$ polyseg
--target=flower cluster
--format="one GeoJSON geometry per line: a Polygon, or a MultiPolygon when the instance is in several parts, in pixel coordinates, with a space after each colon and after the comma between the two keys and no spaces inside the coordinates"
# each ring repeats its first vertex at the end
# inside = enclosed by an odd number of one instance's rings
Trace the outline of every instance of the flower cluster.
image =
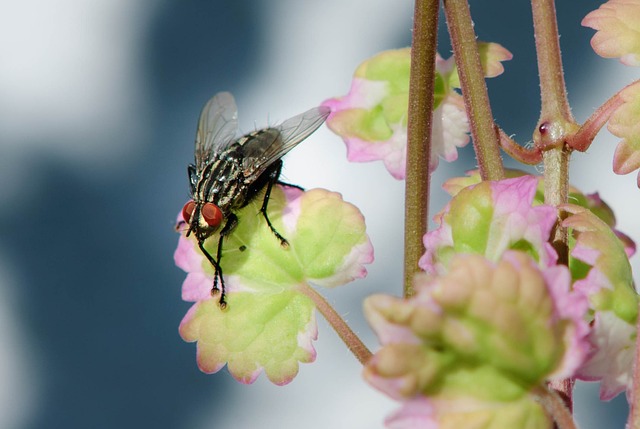
{"type": "MultiPolygon", "coordinates": [[[[639,400],[633,397],[639,303],[629,260],[637,250],[632,238],[617,229],[614,213],[598,194],[585,194],[567,183],[558,186],[566,199],[549,204],[547,178],[507,169],[500,180],[482,180],[479,170],[444,182],[451,199],[434,218],[436,227],[423,236],[424,250],[411,288],[403,298],[382,293],[365,299],[364,312],[382,346],[373,354],[363,352],[364,377],[370,384],[402,404],[386,421],[390,428],[552,428],[555,418],[542,403],[549,382],[571,379],[601,382],[600,398],[606,401],[625,391],[630,402],[639,400]]],[[[239,220],[233,230],[209,237],[204,244],[206,252],[217,256],[227,286],[228,308],[223,311],[211,295],[215,268],[205,258],[194,237],[181,234],[174,262],[189,274],[183,283],[182,298],[194,303],[180,324],[180,336],[197,344],[198,366],[206,373],[216,372],[226,365],[233,378],[251,384],[262,371],[275,384],[287,384],[297,375],[299,364],[315,360],[316,310],[325,307],[309,284],[327,287],[339,286],[366,275],[365,265],[373,261],[373,252],[360,211],[336,193],[317,189],[305,192],[292,186],[275,186],[268,207],[269,226],[262,215],[261,197],[234,213],[239,220]],[[274,229],[286,237],[288,246],[274,236],[274,229]]],[[[348,160],[359,162],[381,160],[394,179],[405,179],[411,52],[409,48],[383,52],[359,64],[347,95],[326,100],[323,105],[331,109],[326,125],[346,142],[348,160]]],[[[622,175],[640,169],[640,82],[622,89],[582,125],[557,120],[545,146],[537,142],[533,157],[503,134],[501,143],[508,153],[540,161],[543,151],[585,151],[606,121],[611,132],[622,139],[615,152],[612,170],[622,175]]],[[[461,85],[454,59],[437,56],[432,128],[430,173],[437,168],[440,157],[450,162],[458,158],[458,150],[470,142],[468,114],[458,89],[461,85]]],[[[610,0],[584,18],[582,24],[597,30],[591,44],[601,56],[619,58],[626,65],[640,65],[640,0],[610,0]]],[[[502,62],[511,59],[511,53],[496,43],[477,43],[485,78],[502,74],[502,62]]]]}

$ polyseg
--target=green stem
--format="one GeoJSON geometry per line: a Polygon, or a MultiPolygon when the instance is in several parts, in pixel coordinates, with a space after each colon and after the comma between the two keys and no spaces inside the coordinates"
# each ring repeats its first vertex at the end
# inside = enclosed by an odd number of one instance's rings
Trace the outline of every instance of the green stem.
{"type": "Polygon", "coordinates": [[[481,176],[483,180],[499,180],[504,178],[504,171],[499,149],[499,134],[494,123],[485,82],[483,69],[480,60],[473,25],[467,0],[444,0],[444,5],[446,17],[466,108],[469,118],[474,147],[481,176]]]}
{"type": "Polygon", "coordinates": [[[437,50],[437,36],[439,5],[439,0],[416,0],[414,15],[413,42],[412,41],[408,118],[408,131],[405,194],[404,266],[404,296],[410,296],[412,292],[412,278],[418,270],[418,260],[424,252],[422,238],[427,231],[430,187],[430,170],[432,115],[434,100],[435,72],[435,59],[437,50]]]}
{"type": "Polygon", "coordinates": [[[305,284],[299,287],[300,292],[310,298],[314,303],[319,312],[323,315],[339,336],[363,366],[369,360],[372,354],[360,339],[346,323],[344,320],[326,300],[325,298],[308,285],[305,284]]]}
{"type": "MultiPolygon", "coordinates": [[[[568,188],[569,164],[570,152],[561,147],[548,150],[543,152],[544,168],[544,183],[545,203],[556,207],[560,205],[568,202],[568,188]]],[[[567,228],[561,227],[559,221],[552,237],[551,243],[558,255],[558,264],[568,265],[568,252],[569,254],[567,228]]]]}

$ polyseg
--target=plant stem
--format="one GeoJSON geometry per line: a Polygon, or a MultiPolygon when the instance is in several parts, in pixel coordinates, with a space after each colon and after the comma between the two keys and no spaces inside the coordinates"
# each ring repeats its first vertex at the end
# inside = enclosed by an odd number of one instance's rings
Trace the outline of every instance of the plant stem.
{"type": "Polygon", "coordinates": [[[538,69],[540,80],[542,106],[540,122],[557,121],[563,120],[569,123],[575,123],[571,113],[567,98],[560,49],[555,7],[554,0],[532,0],[532,7],[538,69]]]}
{"type": "Polygon", "coordinates": [[[504,171],[499,149],[499,138],[497,128],[494,123],[490,105],[482,67],[478,51],[473,25],[467,0],[444,0],[444,5],[446,17],[466,108],[469,118],[474,147],[481,176],[483,180],[501,180],[504,176],[504,171]]]}
{"type": "MultiPolygon", "coordinates": [[[[569,136],[575,133],[578,127],[573,118],[567,98],[562,65],[554,0],[532,0],[532,7],[538,69],[541,91],[541,112],[537,129],[534,135],[535,146],[545,151],[543,157],[545,169],[545,203],[555,206],[566,203],[568,199],[570,150],[565,143],[569,136]]],[[[558,226],[552,239],[552,244],[558,253],[559,263],[566,264],[568,260],[567,230],[558,226]]]]}
{"type": "MultiPolygon", "coordinates": [[[[543,153],[544,167],[544,185],[545,203],[556,207],[560,205],[568,202],[568,188],[569,164],[570,152],[562,147],[544,151],[543,153]]],[[[559,221],[552,237],[551,243],[558,255],[558,264],[568,265],[568,252],[569,254],[567,229],[561,226],[559,221]]]]}
{"type": "Polygon", "coordinates": [[[542,160],[542,153],[540,149],[536,147],[530,148],[526,148],[519,145],[512,139],[501,129],[499,129],[500,145],[504,151],[516,160],[525,164],[532,165],[539,164],[542,160]]]}
{"type": "MultiPolygon", "coordinates": [[[[532,0],[532,9],[538,69],[541,91],[541,112],[534,136],[537,149],[543,150],[545,198],[545,203],[556,207],[568,201],[570,147],[565,143],[577,131],[578,127],[571,113],[567,97],[562,64],[554,0],[532,0]]],[[[568,265],[568,239],[567,230],[558,223],[550,240],[558,255],[558,264],[568,265]]],[[[569,379],[553,385],[561,395],[567,405],[567,411],[572,408],[573,383],[569,379]]]]}
{"type": "Polygon", "coordinates": [[[584,152],[588,149],[600,130],[610,118],[615,111],[624,103],[624,94],[626,90],[636,85],[640,84],[640,80],[636,80],[626,86],[611,97],[592,114],[582,125],[576,134],[572,136],[568,139],[567,143],[572,149],[584,152]]]}
{"type": "Polygon", "coordinates": [[[427,231],[430,188],[430,171],[432,116],[434,100],[435,72],[435,64],[439,7],[439,0],[415,0],[413,39],[412,45],[408,116],[408,131],[405,194],[404,266],[404,296],[410,296],[412,292],[412,278],[418,270],[418,260],[424,252],[422,238],[427,231]]]}
{"type": "Polygon", "coordinates": [[[563,401],[557,393],[542,386],[535,389],[534,393],[537,397],[537,399],[544,408],[553,418],[557,425],[558,429],[577,429],[570,411],[566,408],[563,401]]]}
{"type": "Polygon", "coordinates": [[[333,328],[349,349],[353,353],[360,363],[364,365],[372,355],[368,349],[360,339],[346,323],[344,320],[326,300],[325,298],[308,285],[305,284],[299,287],[300,292],[306,295],[313,301],[317,308],[333,328]]]}

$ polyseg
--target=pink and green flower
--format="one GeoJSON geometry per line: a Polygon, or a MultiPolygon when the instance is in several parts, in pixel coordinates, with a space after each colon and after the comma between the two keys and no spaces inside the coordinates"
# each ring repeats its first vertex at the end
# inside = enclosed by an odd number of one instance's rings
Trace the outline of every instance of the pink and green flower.
{"type": "MultiPolygon", "coordinates": [[[[342,137],[347,146],[347,156],[350,161],[363,162],[382,160],[386,168],[395,179],[405,178],[410,58],[410,48],[382,52],[365,61],[356,69],[349,93],[345,96],[329,99],[322,104],[330,107],[332,112],[327,121],[329,128],[342,137]]],[[[444,60],[438,56],[436,60],[436,74],[432,131],[432,153],[430,169],[435,170],[440,156],[450,163],[458,158],[457,149],[465,146],[469,141],[469,125],[462,98],[454,89],[460,86],[453,57],[444,60]]],[[[501,62],[511,59],[511,53],[500,45],[493,43],[479,43],[481,59],[487,77],[494,77],[504,72],[501,62]]]]}
{"type": "MultiPolygon", "coordinates": [[[[327,287],[335,287],[366,275],[365,265],[373,261],[373,249],[365,231],[364,218],[356,207],[343,201],[339,194],[319,189],[303,192],[295,188],[286,187],[273,189],[269,205],[269,216],[274,226],[288,239],[289,247],[284,249],[268,227],[259,213],[261,201],[260,197],[238,212],[239,224],[224,243],[221,261],[227,288],[227,309],[219,309],[216,297],[210,295],[214,271],[197,247],[194,239],[181,235],[175,255],[176,264],[188,273],[182,291],[183,300],[195,302],[180,324],[180,333],[185,341],[197,342],[197,360],[199,368],[206,373],[215,373],[226,365],[232,376],[242,383],[252,383],[262,371],[275,384],[288,384],[298,372],[299,364],[314,361],[316,354],[313,343],[317,336],[314,302],[302,291],[311,284],[327,287]]],[[[218,238],[213,235],[204,245],[214,255],[218,238]]]]}

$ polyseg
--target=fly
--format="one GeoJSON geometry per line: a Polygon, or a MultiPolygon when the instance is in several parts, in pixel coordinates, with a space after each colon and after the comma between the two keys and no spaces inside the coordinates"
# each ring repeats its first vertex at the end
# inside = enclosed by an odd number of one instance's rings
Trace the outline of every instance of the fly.
{"type": "Polygon", "coordinates": [[[288,185],[279,180],[282,167],[282,157],[321,126],[330,113],[330,108],[321,106],[313,108],[288,120],[277,126],[261,129],[237,138],[237,108],[233,96],[227,92],[220,92],[210,99],[204,107],[199,119],[195,142],[195,163],[188,166],[188,171],[191,199],[183,208],[182,217],[188,225],[187,236],[193,233],[196,238],[199,248],[215,270],[213,285],[211,290],[212,296],[220,292],[219,305],[223,310],[226,306],[224,278],[220,264],[223,241],[238,224],[238,218],[234,212],[246,206],[264,190],[264,195],[260,211],[270,229],[283,247],[287,248],[288,242],[273,226],[267,214],[267,208],[272,188],[276,184],[288,185]],[[220,229],[216,256],[211,255],[204,247],[204,241],[220,229]]]}

